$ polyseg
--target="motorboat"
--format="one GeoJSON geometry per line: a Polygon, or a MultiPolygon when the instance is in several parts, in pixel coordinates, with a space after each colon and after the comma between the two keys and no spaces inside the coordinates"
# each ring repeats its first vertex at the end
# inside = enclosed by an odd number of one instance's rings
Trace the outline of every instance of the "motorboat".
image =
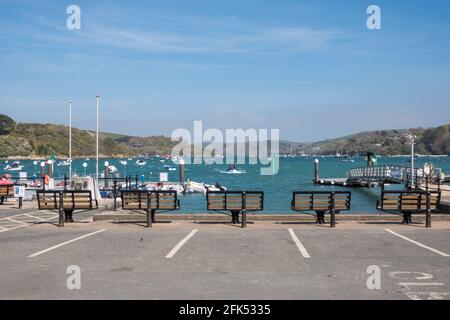
{"type": "Polygon", "coordinates": [[[219,170],[219,172],[226,174],[245,174],[246,172],[246,171],[238,169],[237,167],[233,165],[234,166],[230,166],[227,170],[219,170]]]}
{"type": "Polygon", "coordinates": [[[147,162],[142,160],[137,160],[136,163],[138,166],[143,166],[147,164],[147,162]]]}
{"type": "Polygon", "coordinates": [[[17,161],[13,162],[10,166],[9,164],[3,169],[6,171],[21,171],[24,167],[22,164],[21,166],[19,161],[17,161]]]}
{"type": "Polygon", "coordinates": [[[116,168],[114,165],[110,165],[109,168],[109,172],[110,174],[114,174],[118,172],[117,166],[116,168]]]}

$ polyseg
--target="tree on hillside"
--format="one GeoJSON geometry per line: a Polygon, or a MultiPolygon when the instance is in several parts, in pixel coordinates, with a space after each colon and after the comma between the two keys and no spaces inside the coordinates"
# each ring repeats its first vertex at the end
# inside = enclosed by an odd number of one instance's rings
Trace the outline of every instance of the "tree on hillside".
{"type": "Polygon", "coordinates": [[[15,121],[11,118],[3,114],[0,114],[0,135],[6,135],[11,133],[15,126],[15,121]]]}

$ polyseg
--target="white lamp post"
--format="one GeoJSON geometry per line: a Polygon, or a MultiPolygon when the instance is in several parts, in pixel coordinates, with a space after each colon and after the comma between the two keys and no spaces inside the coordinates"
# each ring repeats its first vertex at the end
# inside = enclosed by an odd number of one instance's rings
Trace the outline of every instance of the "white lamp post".
{"type": "Polygon", "coordinates": [[[38,161],[34,160],[36,161],[33,161],[34,167],[35,168],[34,172],[34,176],[37,176],[37,167],[38,161]]]}
{"type": "Polygon", "coordinates": [[[86,169],[88,165],[85,161],[83,164],[84,172],[84,176],[88,175],[86,173],[86,169]]]}
{"type": "Polygon", "coordinates": [[[411,133],[408,133],[407,136],[410,140],[411,146],[411,188],[414,188],[415,186],[415,180],[414,182],[415,175],[415,171],[414,173],[415,167],[415,140],[416,136],[411,133]]]}

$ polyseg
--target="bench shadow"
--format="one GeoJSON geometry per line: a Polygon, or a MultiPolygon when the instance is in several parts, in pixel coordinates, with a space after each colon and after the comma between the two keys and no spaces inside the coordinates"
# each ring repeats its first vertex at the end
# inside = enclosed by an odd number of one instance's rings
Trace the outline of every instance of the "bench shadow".
{"type": "MultiPolygon", "coordinates": [[[[114,224],[118,224],[118,225],[122,224],[126,225],[124,224],[142,225],[145,225],[146,227],[147,222],[145,221],[141,221],[137,220],[135,221],[113,221],[110,223],[114,224]]],[[[173,222],[171,221],[157,221],[152,223],[153,225],[156,224],[169,224],[173,222]]]]}
{"type": "MultiPolygon", "coordinates": [[[[229,222],[225,222],[209,221],[193,221],[192,223],[196,224],[205,225],[225,225],[233,227],[237,227],[241,228],[241,224],[233,224],[229,222]]],[[[255,223],[253,222],[247,222],[247,225],[251,224],[252,225],[255,223]]]]}
{"type": "Polygon", "coordinates": [[[385,222],[359,222],[360,224],[375,225],[394,225],[408,227],[419,227],[424,228],[426,227],[425,223],[414,223],[407,225],[409,224],[403,224],[400,222],[389,222],[383,221],[385,222]]]}

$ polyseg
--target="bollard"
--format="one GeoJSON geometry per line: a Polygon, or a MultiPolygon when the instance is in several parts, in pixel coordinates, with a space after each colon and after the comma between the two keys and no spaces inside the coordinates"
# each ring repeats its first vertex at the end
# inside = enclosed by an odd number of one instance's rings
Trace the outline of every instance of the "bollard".
{"type": "Polygon", "coordinates": [[[114,187],[113,191],[114,205],[114,211],[117,211],[117,181],[118,180],[114,179],[113,184],[113,189],[114,187]]]}
{"type": "Polygon", "coordinates": [[[108,182],[109,177],[109,173],[110,171],[109,166],[105,166],[104,173],[104,179],[105,177],[104,184],[104,188],[107,189],[108,189],[109,185],[109,180],[108,182]]]}
{"type": "Polygon", "coordinates": [[[60,191],[59,196],[59,227],[64,227],[64,218],[63,201],[63,195],[60,191]]]}
{"type": "Polygon", "coordinates": [[[184,159],[181,159],[180,162],[180,183],[183,184],[184,184],[185,180],[185,164],[184,159]]]}
{"type": "Polygon", "coordinates": [[[426,193],[426,228],[430,228],[432,227],[431,222],[431,210],[430,197],[430,193],[428,190],[426,193]]]}
{"type": "Polygon", "coordinates": [[[22,209],[23,203],[22,197],[19,197],[18,201],[19,203],[19,209],[22,209]]]}
{"type": "Polygon", "coordinates": [[[319,175],[319,160],[317,159],[315,159],[315,166],[314,177],[314,181],[317,182],[320,180],[319,175]]]}
{"type": "Polygon", "coordinates": [[[242,228],[246,228],[247,227],[247,223],[246,218],[247,220],[246,205],[246,192],[243,192],[242,195],[242,228]]]}
{"type": "Polygon", "coordinates": [[[331,194],[331,205],[330,216],[331,214],[330,224],[331,228],[335,228],[336,227],[336,223],[335,200],[335,194],[333,191],[331,194]]]}

